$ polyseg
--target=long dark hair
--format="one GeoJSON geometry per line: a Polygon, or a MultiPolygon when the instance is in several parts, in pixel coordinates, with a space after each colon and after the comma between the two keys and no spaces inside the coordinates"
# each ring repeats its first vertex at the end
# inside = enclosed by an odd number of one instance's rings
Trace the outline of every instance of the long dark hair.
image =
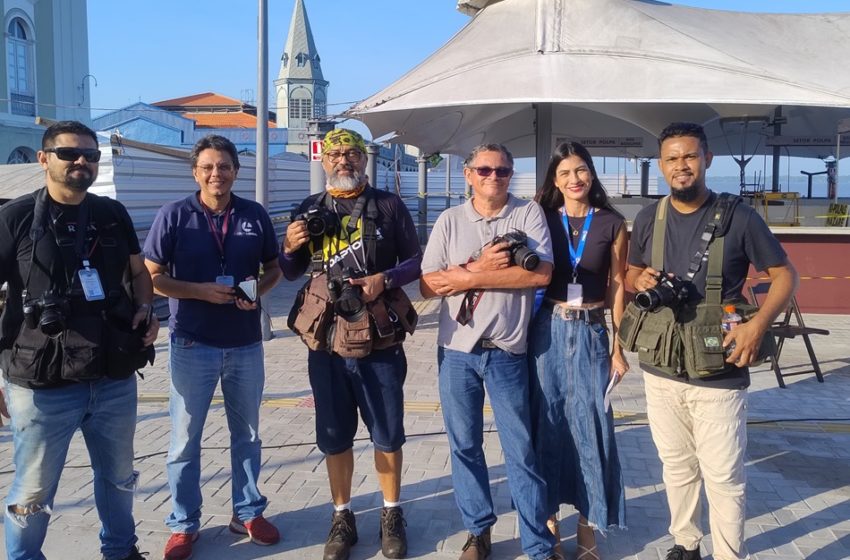
{"type": "Polygon", "coordinates": [[[534,199],[543,207],[557,210],[564,205],[564,198],[562,193],[555,185],[555,173],[561,161],[571,156],[576,156],[582,159],[589,169],[593,177],[588,197],[590,205],[596,208],[605,208],[614,212],[620,214],[611,204],[607,192],[598,178],[591,155],[585,147],[579,142],[563,142],[557,146],[550,160],[542,186],[534,199]]]}

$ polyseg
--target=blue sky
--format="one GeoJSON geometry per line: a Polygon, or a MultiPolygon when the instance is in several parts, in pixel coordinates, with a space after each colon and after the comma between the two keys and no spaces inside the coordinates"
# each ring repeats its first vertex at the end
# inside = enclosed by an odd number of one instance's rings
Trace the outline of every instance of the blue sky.
{"type": "MultiPolygon", "coordinates": [[[[152,102],[211,90],[235,98],[254,98],[257,85],[256,11],[258,2],[254,0],[118,0],[88,0],[90,71],[98,83],[91,91],[94,116],[139,101],[152,102]]],[[[329,80],[329,112],[338,112],[385,87],[430,55],[470,20],[456,10],[455,0],[304,0],[322,62],[324,77],[329,80]]],[[[674,3],[706,8],[782,12],[850,11],[850,0],[678,0],[674,3]]],[[[270,88],[278,72],[294,0],[269,0],[269,42],[270,88]]]]}

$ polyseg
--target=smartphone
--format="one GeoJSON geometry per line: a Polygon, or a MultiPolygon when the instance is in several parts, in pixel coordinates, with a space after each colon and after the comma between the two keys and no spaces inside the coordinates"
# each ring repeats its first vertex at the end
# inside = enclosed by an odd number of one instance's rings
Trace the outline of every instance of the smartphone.
{"type": "Polygon", "coordinates": [[[257,279],[251,279],[240,282],[235,289],[235,297],[254,303],[257,298],[257,279]]]}

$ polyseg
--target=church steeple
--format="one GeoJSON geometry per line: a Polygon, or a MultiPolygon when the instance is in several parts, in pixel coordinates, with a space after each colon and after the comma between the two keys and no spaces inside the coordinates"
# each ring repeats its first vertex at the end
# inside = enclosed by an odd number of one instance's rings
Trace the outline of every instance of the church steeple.
{"type": "Polygon", "coordinates": [[[327,112],[327,90],[328,82],[323,77],[320,58],[315,43],[303,0],[295,0],[288,36],[282,56],[278,79],[274,81],[277,97],[278,128],[285,127],[289,129],[288,151],[306,153],[307,149],[306,127],[308,119],[325,116],[327,112]]]}

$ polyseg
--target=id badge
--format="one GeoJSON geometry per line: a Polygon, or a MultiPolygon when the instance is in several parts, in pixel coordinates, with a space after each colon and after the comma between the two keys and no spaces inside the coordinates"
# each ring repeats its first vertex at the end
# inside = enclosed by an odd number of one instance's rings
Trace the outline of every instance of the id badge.
{"type": "Polygon", "coordinates": [[[582,285],[577,283],[569,283],[567,291],[567,298],[566,303],[571,306],[581,306],[583,302],[583,296],[582,285]]]}
{"type": "Polygon", "coordinates": [[[223,285],[229,287],[234,287],[235,283],[234,277],[229,275],[220,275],[222,276],[217,276],[215,280],[216,284],[223,285]]]}
{"type": "Polygon", "coordinates": [[[94,301],[106,299],[99,276],[98,272],[94,269],[88,268],[84,268],[79,270],[78,274],[84,295],[87,301],[94,301]]]}

